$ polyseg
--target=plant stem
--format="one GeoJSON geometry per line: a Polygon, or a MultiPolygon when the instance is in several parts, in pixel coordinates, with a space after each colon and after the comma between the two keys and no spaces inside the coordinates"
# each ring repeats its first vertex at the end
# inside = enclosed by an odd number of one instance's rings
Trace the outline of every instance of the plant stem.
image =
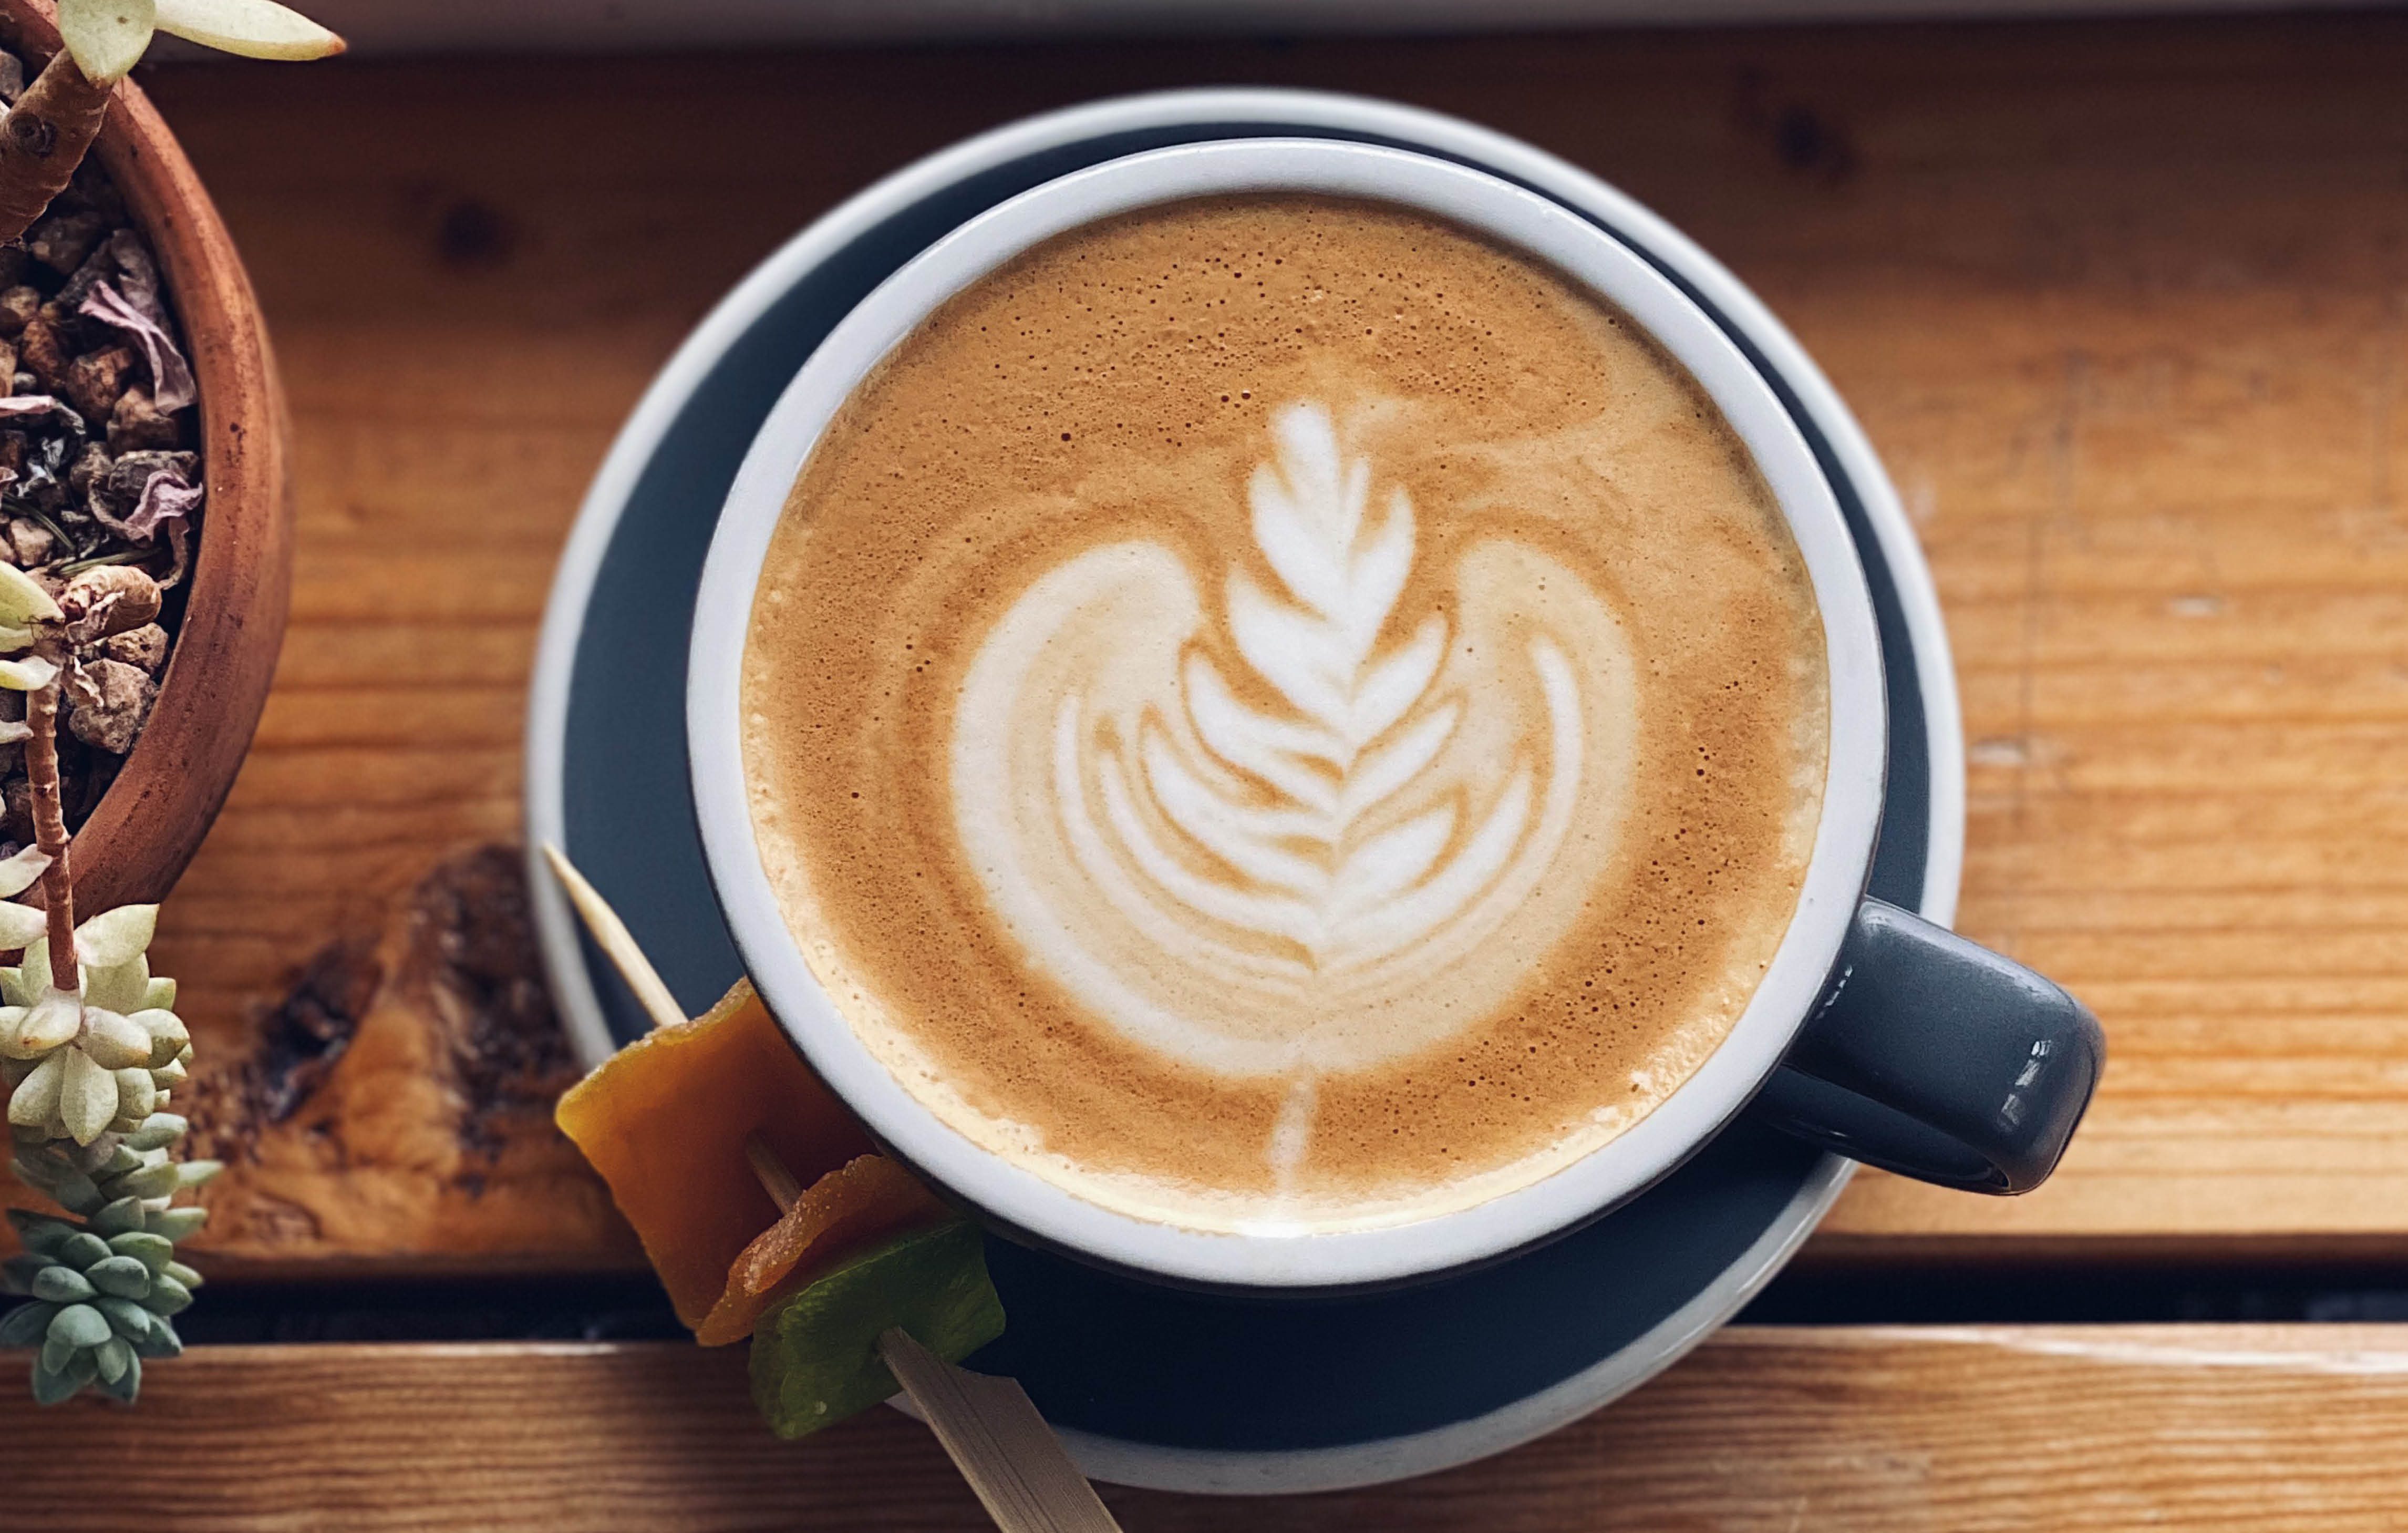
{"type": "Polygon", "coordinates": [[[73,884],[58,763],[57,738],[58,701],[67,656],[54,638],[37,644],[36,653],[61,666],[60,677],[26,695],[26,722],[33,734],[24,748],[36,845],[51,858],[42,878],[52,981],[57,988],[79,992],[79,968],[74,936],[73,884]]]}
{"type": "Polygon", "coordinates": [[[0,123],[0,241],[19,238],[66,185],[100,129],[115,83],[92,83],[62,46],[0,123]]]}

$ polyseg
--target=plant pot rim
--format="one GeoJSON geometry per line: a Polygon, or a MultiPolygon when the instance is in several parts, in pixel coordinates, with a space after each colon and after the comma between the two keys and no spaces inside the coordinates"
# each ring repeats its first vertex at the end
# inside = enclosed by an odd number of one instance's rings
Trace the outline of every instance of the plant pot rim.
{"type": "MultiPolygon", "coordinates": [[[[255,296],[232,240],[197,174],[147,95],[131,79],[120,82],[93,151],[153,252],[198,385],[198,446],[207,493],[180,624],[150,718],[119,773],[71,841],[79,908],[87,911],[163,898],[191,860],[234,782],[263,709],[281,642],[290,592],[293,522],[287,465],[287,411],[255,296]]],[[[0,0],[0,42],[21,56],[30,79],[59,46],[51,7],[37,0],[0,0]]]]}

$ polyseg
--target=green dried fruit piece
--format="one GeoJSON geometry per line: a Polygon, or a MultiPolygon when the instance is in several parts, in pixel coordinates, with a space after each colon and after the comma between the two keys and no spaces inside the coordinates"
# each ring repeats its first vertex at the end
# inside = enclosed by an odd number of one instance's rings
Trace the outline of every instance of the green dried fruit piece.
{"type": "Polygon", "coordinates": [[[974,1225],[956,1221],[903,1236],[804,1285],[755,1326],[751,1375],[756,1406],[781,1438],[797,1438],[831,1425],[892,1396],[899,1388],[876,1350],[879,1335],[896,1325],[947,1361],[957,1361],[1001,1334],[1005,1316],[984,1266],[982,1239],[974,1225]]]}

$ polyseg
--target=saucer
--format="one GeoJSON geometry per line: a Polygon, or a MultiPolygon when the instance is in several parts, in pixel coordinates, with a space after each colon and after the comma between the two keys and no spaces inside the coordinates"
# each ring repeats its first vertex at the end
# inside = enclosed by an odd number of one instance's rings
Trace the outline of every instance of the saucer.
{"type": "MultiPolygon", "coordinates": [[[[1440,115],[1355,98],[1291,91],[1209,90],[1166,93],[1052,113],[986,134],[897,172],[824,216],[744,279],[678,351],[623,430],[583,506],[551,595],[530,703],[527,792],[530,847],[555,840],[619,909],[684,1007],[699,1012],[742,973],[710,890],[693,821],[684,751],[683,688],[693,593],[724,494],[761,422],[803,359],[853,303],[936,237],[1016,192],[1090,164],[1166,144],[1236,137],[1320,136],[1388,144],[1472,164],[1556,200],[1631,246],[1702,306],[1763,372],[1813,449],[1847,517],[1878,607],[1891,722],[1887,799],[1870,892],[1943,923],[1953,915],[1963,840],[1962,756],[1953,676],[1932,583],[1897,497],[1853,418],[1797,344],[1751,294],[1675,229],[1583,171],[1512,139],[1440,115]]],[[[1095,1479],[1201,1493],[1288,1493],[1349,1487],[1423,1474],[1495,1453],[1549,1431],[1636,1387],[1731,1316],[1780,1268],[1843,1186],[1853,1165],[1742,1120],[1640,1198],[1559,1240],[1474,1272],[1397,1292],[1277,1304],[1149,1286],[989,1237],[987,1256],[1010,1325],[970,1366],[1017,1377],[1095,1479]]],[[[649,1025],[538,866],[531,871],[545,956],[565,1026],[589,1064],[649,1025]]]]}

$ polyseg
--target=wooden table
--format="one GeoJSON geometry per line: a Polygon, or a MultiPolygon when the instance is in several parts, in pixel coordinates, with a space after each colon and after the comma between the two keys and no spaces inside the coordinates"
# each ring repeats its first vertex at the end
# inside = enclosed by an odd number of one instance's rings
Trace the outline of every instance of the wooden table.
{"type": "MultiPolygon", "coordinates": [[[[2058,1178],[2029,1198],[1990,1201],[1862,1175],[1804,1258],[1859,1267],[2397,1262],[2408,1256],[2408,16],[2291,20],[944,51],[161,71],[154,89],[220,197],[265,301],[294,395],[302,493],[299,580],[283,667],[250,766],[167,915],[157,953],[200,1037],[206,1139],[231,1158],[205,1260],[221,1278],[626,1270],[632,1247],[545,1112],[568,1067],[512,932],[520,726],[531,641],[557,544],[609,435],[678,337],[748,265],[838,196],[954,136],[1045,107],[1148,86],[1239,79],[1364,90],[1478,118],[1590,166],[1680,222],[1757,289],[1825,365],[1888,461],[1933,559],[1956,648],[1973,774],[1963,928],[2060,978],[2095,1005],[2114,1040],[2100,1100],[2058,1178]]],[[[2394,1526],[2408,1499],[2408,1326],[1737,1330],[1630,1400],[1538,1445],[1412,1489],[1254,1509],[1125,1497],[1131,1526],[1880,1527],[2394,1526]]],[[[880,1419],[797,1450],[754,1434],[727,1359],[673,1347],[213,1350],[156,1372],[142,1410],[219,1446],[136,1472],[135,1497],[190,1526],[974,1526],[977,1514],[915,1427],[880,1419]]],[[[132,1526],[127,1505],[76,1501],[44,1452],[18,1452],[8,1505],[87,1508],[43,1526],[132,1526]]],[[[0,1390],[6,1441],[41,1445],[99,1420],[81,1407],[39,1418],[0,1390]]]]}

